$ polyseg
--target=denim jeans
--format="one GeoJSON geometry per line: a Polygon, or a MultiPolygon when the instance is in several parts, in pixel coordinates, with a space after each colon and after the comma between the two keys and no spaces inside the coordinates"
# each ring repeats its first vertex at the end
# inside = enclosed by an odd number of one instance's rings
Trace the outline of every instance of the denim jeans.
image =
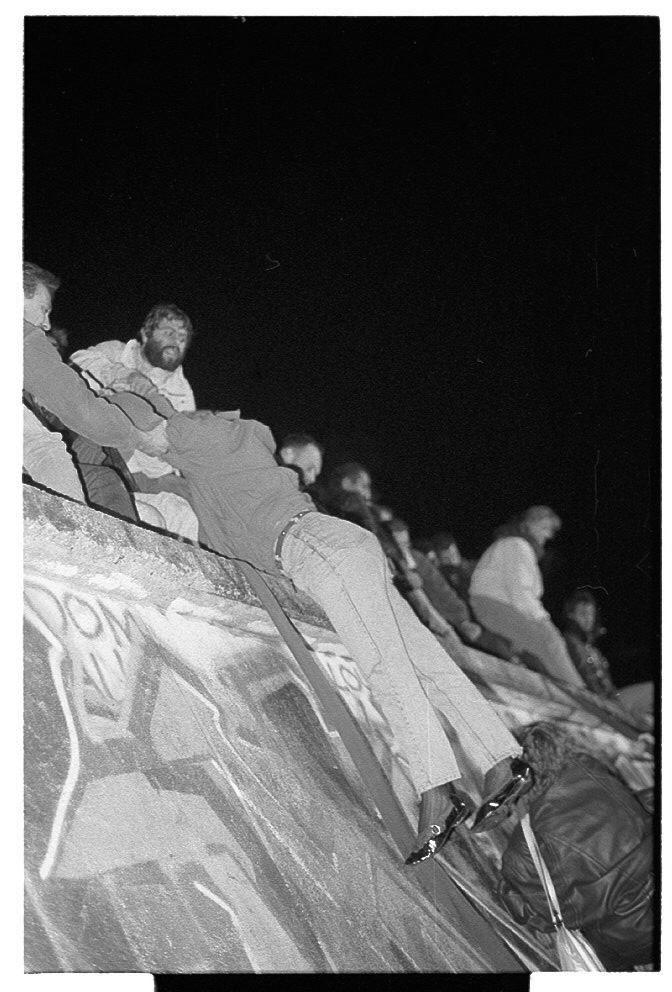
{"type": "Polygon", "coordinates": [[[77,471],[60,433],[49,431],[32,412],[24,404],[23,409],[23,468],[36,483],[43,485],[53,491],[73,498],[86,503],[85,497],[77,471]]]}
{"type": "Polygon", "coordinates": [[[520,754],[520,747],[488,703],[421,622],[393,586],[387,562],[376,538],[370,532],[341,519],[313,512],[301,517],[286,534],[281,553],[283,571],[321,606],[367,682],[374,699],[388,721],[418,793],[460,777],[461,772],[436,710],[442,714],[471,762],[482,774],[507,757],[520,754]]]}
{"type": "Polygon", "coordinates": [[[515,650],[524,650],[530,652],[538,658],[548,675],[569,684],[585,688],[585,684],[571,659],[562,636],[550,619],[530,617],[506,603],[483,596],[471,596],[471,604],[476,618],[484,626],[510,640],[515,650]]]}

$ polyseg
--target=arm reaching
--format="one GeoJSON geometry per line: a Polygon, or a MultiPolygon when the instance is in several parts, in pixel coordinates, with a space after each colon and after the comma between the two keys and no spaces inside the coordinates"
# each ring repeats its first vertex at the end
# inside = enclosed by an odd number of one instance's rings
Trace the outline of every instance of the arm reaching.
{"type": "Polygon", "coordinates": [[[138,448],[149,455],[158,456],[165,454],[168,449],[168,443],[166,435],[167,421],[163,419],[157,426],[150,431],[139,433],[138,448]]]}
{"type": "Polygon", "coordinates": [[[136,448],[138,439],[137,430],[126,416],[107,401],[90,390],[81,376],[72,368],[66,365],[40,329],[24,325],[24,387],[34,398],[36,402],[58,417],[65,426],[100,445],[126,449],[136,448]]]}
{"type": "Polygon", "coordinates": [[[139,371],[131,371],[126,379],[117,383],[114,388],[116,392],[129,392],[140,396],[153,406],[156,411],[164,418],[169,418],[177,412],[175,408],[167,398],[160,393],[152,381],[139,371]]]}
{"type": "Polygon", "coordinates": [[[120,361],[124,346],[121,341],[107,341],[86,349],[78,350],[71,355],[70,362],[78,367],[90,383],[95,392],[99,392],[101,387],[111,387],[122,386],[132,370],[120,361]]]}

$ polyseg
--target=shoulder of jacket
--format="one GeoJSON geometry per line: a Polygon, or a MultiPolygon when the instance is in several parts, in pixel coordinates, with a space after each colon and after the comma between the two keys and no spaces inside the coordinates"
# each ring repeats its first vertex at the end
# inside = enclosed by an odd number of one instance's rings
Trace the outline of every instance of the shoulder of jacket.
{"type": "Polygon", "coordinates": [[[124,342],[116,340],[110,340],[101,342],[75,352],[71,355],[72,360],[76,361],[77,356],[93,356],[100,355],[114,357],[121,356],[126,347],[133,342],[124,342]]]}

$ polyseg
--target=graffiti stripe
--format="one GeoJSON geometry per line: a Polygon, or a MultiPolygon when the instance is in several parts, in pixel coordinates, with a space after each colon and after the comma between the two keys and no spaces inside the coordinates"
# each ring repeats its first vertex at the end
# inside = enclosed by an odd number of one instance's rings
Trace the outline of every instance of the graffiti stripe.
{"type": "Polygon", "coordinates": [[[67,811],[78,779],[80,766],[80,750],[76,727],[63,682],[61,663],[65,655],[65,651],[48,628],[30,606],[26,605],[26,616],[45,638],[50,645],[48,659],[52,677],[67,726],[70,746],[70,761],[65,781],[58,801],[45,856],[39,870],[40,877],[44,880],[50,875],[56,858],[67,811]]]}

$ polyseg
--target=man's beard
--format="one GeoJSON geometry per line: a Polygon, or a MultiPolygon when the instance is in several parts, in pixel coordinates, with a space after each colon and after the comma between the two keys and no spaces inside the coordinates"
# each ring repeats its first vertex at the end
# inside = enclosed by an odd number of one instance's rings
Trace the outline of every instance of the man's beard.
{"type": "Polygon", "coordinates": [[[163,354],[172,346],[164,346],[150,338],[143,345],[143,355],[150,364],[163,370],[172,372],[182,364],[183,354],[179,348],[172,348],[172,358],[163,354]]]}

